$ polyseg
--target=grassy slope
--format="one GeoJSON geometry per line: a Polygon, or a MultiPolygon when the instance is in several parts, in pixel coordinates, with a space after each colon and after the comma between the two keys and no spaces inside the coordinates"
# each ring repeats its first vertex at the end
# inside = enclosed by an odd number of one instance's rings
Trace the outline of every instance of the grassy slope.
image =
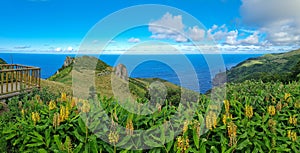
{"type": "Polygon", "coordinates": [[[293,68],[300,60],[300,50],[295,50],[290,52],[277,54],[268,54],[261,57],[255,58],[251,58],[239,64],[231,69],[232,70],[227,71],[227,78],[229,82],[240,82],[251,79],[261,79],[265,77],[270,77],[274,78],[279,77],[286,76],[290,74],[293,68]]]}
{"type": "Polygon", "coordinates": [[[7,64],[5,60],[4,62],[4,60],[0,58],[0,64],[7,64]]]}
{"type": "MultiPolygon", "coordinates": [[[[171,83],[164,80],[155,78],[151,79],[135,78],[129,78],[129,88],[132,94],[136,97],[144,97],[147,92],[147,88],[150,84],[150,83],[154,81],[158,81],[163,82],[168,89],[172,89],[179,90],[179,86],[177,86],[171,83]]],[[[44,80],[44,85],[49,86],[55,90],[55,85],[51,83],[62,83],[60,84],[64,85],[62,90],[59,88],[63,86],[56,86],[61,90],[66,91],[71,94],[72,80],[72,73],[73,65],[69,65],[71,66],[65,67],[60,69],[58,74],[55,74],[48,79],[49,80],[44,80]]],[[[112,90],[111,83],[111,75],[106,75],[102,76],[95,76],[96,87],[97,93],[100,93],[100,95],[106,96],[110,97],[114,95],[112,90]]],[[[96,74],[97,74],[104,71],[112,71],[112,68],[102,61],[97,59],[96,74]]],[[[92,58],[89,60],[95,60],[94,58],[88,57],[83,57],[86,58],[92,58]]],[[[86,64],[87,67],[90,64],[86,64]]]]}

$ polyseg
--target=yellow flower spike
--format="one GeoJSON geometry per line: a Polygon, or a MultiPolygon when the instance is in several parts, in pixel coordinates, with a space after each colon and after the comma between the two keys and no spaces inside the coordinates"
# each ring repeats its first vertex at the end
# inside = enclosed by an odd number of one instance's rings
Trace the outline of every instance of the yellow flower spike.
{"type": "Polygon", "coordinates": [[[109,141],[111,144],[115,144],[118,143],[119,139],[119,134],[115,131],[110,131],[109,135],[108,136],[109,141]]]}
{"type": "Polygon", "coordinates": [[[290,100],[291,94],[289,93],[285,93],[284,98],[284,100],[289,102],[290,100]]]}
{"type": "Polygon", "coordinates": [[[228,100],[224,100],[225,109],[226,113],[229,113],[230,105],[229,101],[228,100]]]}
{"type": "Polygon", "coordinates": [[[294,116],[290,116],[288,121],[289,123],[290,124],[296,126],[297,124],[297,119],[295,115],[294,116]]]}
{"type": "Polygon", "coordinates": [[[279,111],[283,110],[282,109],[282,103],[280,102],[278,102],[276,106],[276,110],[279,111]]]}
{"type": "Polygon", "coordinates": [[[32,112],[31,115],[31,117],[34,123],[35,126],[37,122],[40,121],[40,116],[38,112],[32,112]]]}
{"type": "Polygon", "coordinates": [[[215,112],[214,114],[213,112],[212,116],[211,120],[212,118],[213,127],[216,128],[217,124],[217,117],[215,112]]]}
{"type": "Polygon", "coordinates": [[[294,103],[294,107],[298,109],[300,108],[300,101],[298,101],[294,103]]]}
{"type": "Polygon", "coordinates": [[[230,141],[228,145],[231,146],[235,145],[237,142],[237,137],[236,139],[237,135],[236,137],[237,126],[232,122],[230,122],[227,127],[228,137],[229,135],[230,141]]]}
{"type": "Polygon", "coordinates": [[[88,113],[90,110],[90,106],[88,101],[84,101],[81,109],[83,111],[81,112],[88,113]]]}
{"type": "Polygon", "coordinates": [[[67,99],[66,93],[62,92],[61,95],[61,101],[66,101],[67,99]]]}
{"type": "Polygon", "coordinates": [[[189,146],[189,139],[187,138],[185,138],[181,136],[180,135],[177,139],[177,149],[181,151],[179,152],[186,152],[184,151],[188,150],[189,146]]]}
{"type": "Polygon", "coordinates": [[[291,131],[291,137],[292,141],[295,141],[293,142],[297,141],[297,133],[293,131],[292,133],[291,131]]]}
{"type": "Polygon", "coordinates": [[[273,116],[275,115],[276,111],[275,107],[272,105],[268,107],[268,113],[273,116]]]}
{"type": "Polygon", "coordinates": [[[287,130],[287,137],[290,138],[291,138],[291,130],[287,130]]]}
{"type": "Polygon", "coordinates": [[[56,108],[56,102],[52,100],[49,102],[48,108],[49,106],[49,110],[52,110],[56,108]]]}
{"type": "Polygon", "coordinates": [[[65,114],[64,118],[67,119],[69,118],[70,110],[69,112],[69,107],[65,107],[65,114]]]}
{"type": "Polygon", "coordinates": [[[227,115],[223,115],[222,121],[225,126],[227,122],[227,115]]]}
{"type": "Polygon", "coordinates": [[[73,97],[71,101],[71,108],[75,107],[77,105],[78,99],[74,97],[73,97]]]}
{"type": "Polygon", "coordinates": [[[129,135],[133,135],[134,127],[131,119],[130,118],[127,122],[126,127],[126,134],[129,135]]]}
{"type": "Polygon", "coordinates": [[[22,108],[21,112],[23,119],[25,116],[25,110],[23,109],[22,108]]]}
{"type": "Polygon", "coordinates": [[[188,129],[189,122],[187,121],[184,122],[183,130],[182,128],[183,133],[185,133],[188,129]]]}
{"type": "Polygon", "coordinates": [[[65,118],[65,106],[61,106],[60,108],[60,112],[59,117],[60,115],[60,121],[63,122],[65,118]]]}
{"type": "Polygon", "coordinates": [[[253,114],[253,107],[249,105],[246,105],[245,108],[245,116],[248,118],[252,118],[253,114]]]}

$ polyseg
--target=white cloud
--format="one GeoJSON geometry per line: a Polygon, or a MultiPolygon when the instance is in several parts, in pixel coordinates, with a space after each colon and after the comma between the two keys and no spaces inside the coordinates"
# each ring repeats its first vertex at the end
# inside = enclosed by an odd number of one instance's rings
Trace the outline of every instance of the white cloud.
{"type": "Polygon", "coordinates": [[[73,51],[73,49],[70,45],[67,49],[67,51],[73,51]]]}
{"type": "Polygon", "coordinates": [[[242,0],[242,5],[240,9],[242,18],[244,22],[248,25],[253,26],[257,26],[261,32],[265,32],[267,34],[266,39],[271,43],[278,46],[283,45],[296,45],[294,44],[300,45],[300,12],[299,14],[300,6],[300,0],[290,0],[286,1],[280,0],[242,0]]]}
{"type": "Polygon", "coordinates": [[[139,43],[140,41],[140,39],[138,38],[130,37],[132,38],[128,39],[128,42],[131,43],[139,43]]]}
{"type": "Polygon", "coordinates": [[[231,31],[226,34],[226,38],[225,43],[232,45],[236,45],[240,43],[239,42],[237,39],[238,35],[238,31],[236,30],[232,31],[231,31]]]}
{"type": "Polygon", "coordinates": [[[244,44],[248,44],[253,45],[261,43],[259,41],[259,32],[258,31],[254,31],[253,34],[248,36],[247,38],[240,40],[240,43],[244,44]]]}
{"type": "Polygon", "coordinates": [[[62,48],[57,48],[54,50],[58,52],[62,51],[62,48]]]}
{"type": "Polygon", "coordinates": [[[188,32],[188,36],[194,41],[200,41],[204,39],[205,37],[205,32],[204,30],[199,28],[198,26],[193,26],[195,27],[189,27],[188,32]]]}
{"type": "Polygon", "coordinates": [[[178,42],[185,42],[189,40],[182,35],[183,32],[184,34],[184,25],[182,21],[182,17],[181,15],[175,16],[167,12],[161,19],[154,21],[150,22],[149,25],[149,31],[153,33],[152,34],[151,38],[158,39],[171,39],[178,42]]]}

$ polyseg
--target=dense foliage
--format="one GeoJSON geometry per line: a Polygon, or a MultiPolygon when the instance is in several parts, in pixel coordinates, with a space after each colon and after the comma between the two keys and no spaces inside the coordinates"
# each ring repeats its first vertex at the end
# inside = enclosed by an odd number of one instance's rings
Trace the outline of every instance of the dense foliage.
{"type": "Polygon", "coordinates": [[[267,54],[260,57],[255,58],[251,58],[235,66],[231,69],[226,72],[227,78],[229,82],[242,82],[246,80],[250,80],[253,79],[257,80],[261,80],[265,82],[274,81],[278,81],[287,82],[296,80],[300,79],[299,75],[300,69],[300,50],[296,50],[289,52],[285,53],[273,54],[267,54]]]}
{"type": "MultiPolygon", "coordinates": [[[[227,96],[224,102],[224,106],[215,104],[209,105],[211,102],[209,96],[201,95],[196,111],[191,121],[183,121],[181,129],[179,133],[174,133],[174,139],[168,143],[164,134],[159,137],[155,135],[148,135],[156,141],[150,141],[148,137],[142,137],[138,139],[137,143],[143,144],[148,147],[153,148],[148,150],[138,150],[134,151],[136,143],[126,150],[111,144],[117,144],[119,145],[129,143],[135,138],[132,136],[133,130],[142,129],[150,129],[161,125],[170,119],[170,117],[180,109],[181,104],[174,105],[175,101],[166,101],[161,105],[157,105],[157,111],[150,115],[139,115],[131,113],[124,109],[115,99],[102,97],[95,101],[87,101],[68,96],[62,92],[60,96],[49,94],[46,90],[32,92],[30,95],[24,95],[21,99],[15,98],[9,100],[8,104],[10,111],[1,115],[0,130],[0,151],[3,152],[262,152],[299,152],[300,148],[300,141],[298,137],[300,130],[297,120],[299,118],[300,106],[300,85],[297,81],[286,85],[279,82],[267,83],[249,81],[239,84],[227,84],[227,96]],[[97,125],[105,126],[105,124],[100,122],[93,122],[95,125],[86,125],[84,120],[88,112],[95,110],[97,105],[101,105],[106,114],[111,118],[111,123],[117,123],[126,128],[126,131],[117,131],[110,127],[103,128],[104,130],[93,132],[88,127],[97,127],[97,125]],[[222,110],[220,114],[216,114],[211,108],[219,107],[222,106],[222,110]],[[105,141],[96,136],[98,132],[106,136],[105,141]],[[209,130],[202,134],[207,129],[209,130]]],[[[101,114],[92,114],[94,119],[101,118],[101,114]]],[[[164,133],[164,129],[160,132],[164,133]]]]}

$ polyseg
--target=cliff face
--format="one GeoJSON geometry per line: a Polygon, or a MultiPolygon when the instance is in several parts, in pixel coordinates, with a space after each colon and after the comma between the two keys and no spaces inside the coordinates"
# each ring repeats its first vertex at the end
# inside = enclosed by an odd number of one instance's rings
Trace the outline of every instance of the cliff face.
{"type": "Polygon", "coordinates": [[[122,64],[118,64],[113,70],[115,75],[122,79],[126,81],[128,81],[128,72],[126,66],[122,64]]]}
{"type": "Polygon", "coordinates": [[[67,56],[64,62],[63,67],[66,67],[72,64],[73,62],[74,64],[75,59],[71,57],[67,56]]]}

